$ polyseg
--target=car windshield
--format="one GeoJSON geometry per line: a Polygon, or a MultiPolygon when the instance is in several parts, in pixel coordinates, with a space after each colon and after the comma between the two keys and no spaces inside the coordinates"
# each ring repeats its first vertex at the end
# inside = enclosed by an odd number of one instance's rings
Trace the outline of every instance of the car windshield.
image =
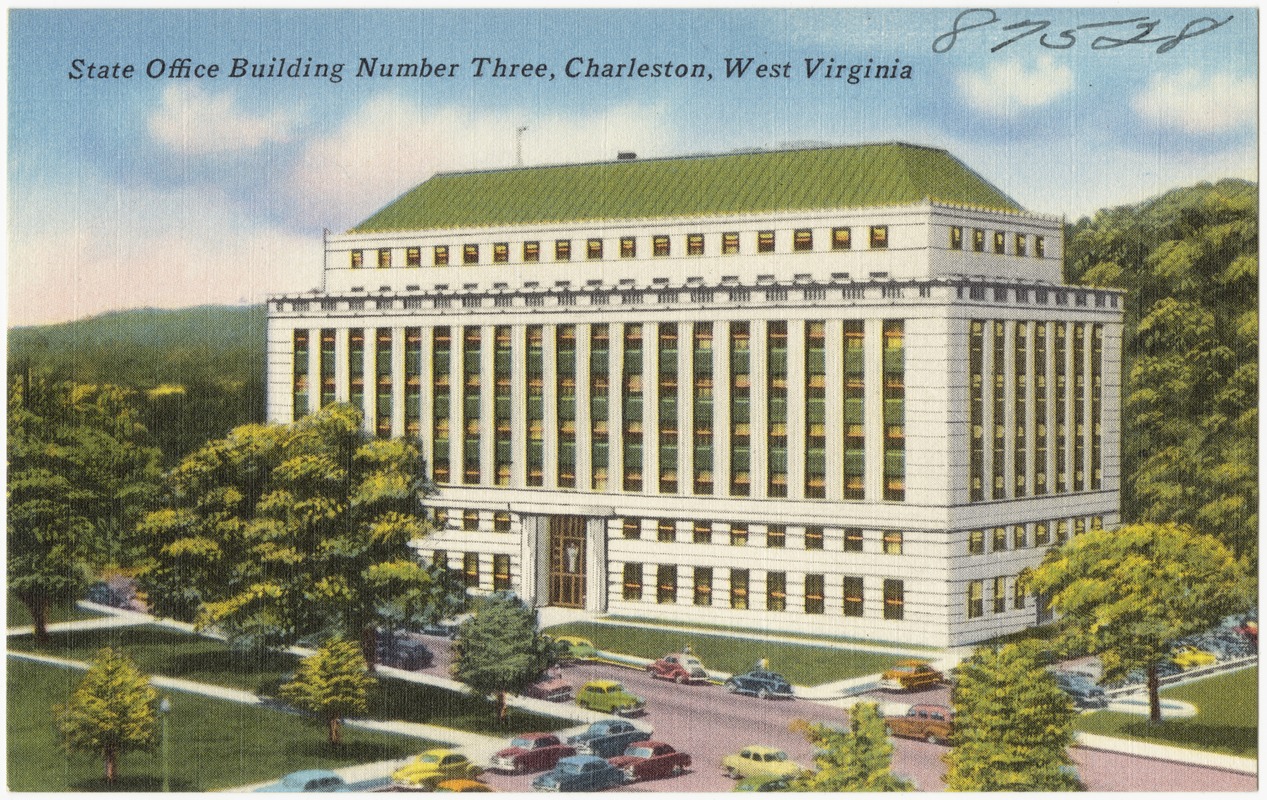
{"type": "Polygon", "coordinates": [[[417,758],[420,763],[438,763],[440,759],[437,755],[426,753],[424,753],[417,758]]]}
{"type": "Polygon", "coordinates": [[[536,739],[518,737],[511,740],[511,746],[526,749],[532,749],[536,743],[536,739]]]}
{"type": "Polygon", "coordinates": [[[702,663],[698,659],[692,658],[687,658],[682,661],[684,666],[694,668],[702,668],[702,663]]]}
{"type": "Polygon", "coordinates": [[[641,758],[649,758],[653,755],[653,751],[651,748],[643,747],[631,747],[626,750],[625,755],[629,756],[633,756],[641,758]]]}
{"type": "Polygon", "coordinates": [[[579,774],[582,770],[582,764],[565,762],[560,762],[558,768],[560,772],[571,774],[579,774]]]}

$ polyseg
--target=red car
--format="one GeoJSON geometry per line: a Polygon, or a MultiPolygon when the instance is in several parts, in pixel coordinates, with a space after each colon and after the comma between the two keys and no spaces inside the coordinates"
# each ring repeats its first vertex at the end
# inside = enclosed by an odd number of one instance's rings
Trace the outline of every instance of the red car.
{"type": "Polygon", "coordinates": [[[647,670],[652,677],[673,681],[679,684],[708,681],[708,674],[704,667],[697,657],[689,653],[673,653],[665,656],[653,663],[648,665],[647,670]]]}
{"type": "Polygon", "coordinates": [[[497,752],[490,761],[489,765],[492,770],[511,773],[534,772],[553,769],[561,758],[576,755],[576,748],[562,743],[557,736],[547,733],[526,733],[514,737],[509,746],[497,752]]]}
{"type": "Polygon", "coordinates": [[[669,744],[653,741],[640,741],[630,745],[621,756],[609,759],[608,763],[624,771],[626,783],[681,775],[691,765],[691,759],[688,754],[676,751],[669,744]]]}
{"type": "Polygon", "coordinates": [[[566,681],[547,672],[541,675],[538,680],[524,689],[522,693],[523,697],[545,700],[553,702],[560,702],[572,699],[572,686],[566,681]]]}

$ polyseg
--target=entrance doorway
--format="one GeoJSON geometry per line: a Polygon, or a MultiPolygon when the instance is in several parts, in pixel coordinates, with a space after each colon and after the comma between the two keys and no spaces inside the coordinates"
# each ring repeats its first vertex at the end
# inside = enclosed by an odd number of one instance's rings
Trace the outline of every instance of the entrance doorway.
{"type": "Polygon", "coordinates": [[[549,529],[550,549],[549,583],[549,604],[557,606],[579,608],[585,608],[586,560],[586,521],[584,517],[564,516],[550,517],[549,529]]]}

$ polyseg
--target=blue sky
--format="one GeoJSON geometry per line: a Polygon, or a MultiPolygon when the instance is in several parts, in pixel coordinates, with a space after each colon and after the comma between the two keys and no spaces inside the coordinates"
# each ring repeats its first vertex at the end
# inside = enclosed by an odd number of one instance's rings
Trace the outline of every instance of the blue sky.
{"type": "MultiPolygon", "coordinates": [[[[9,325],[57,322],[122,308],[261,301],[269,293],[318,287],[322,229],[345,230],[438,170],[513,166],[517,126],[525,165],[606,159],[625,149],[646,157],[823,143],[904,141],[945,148],[1033,211],[1076,218],[1102,207],[1136,202],[1179,185],[1225,177],[1257,178],[1257,19],[1255,9],[998,9],[998,20],[958,34],[948,52],[933,52],[932,43],[952,28],[959,9],[818,9],[399,10],[11,10],[9,18],[9,325]],[[703,63],[714,79],[568,79],[563,67],[574,56],[604,62],[703,63]],[[268,66],[276,59],[342,65],[341,79],[228,77],[234,58],[268,66]],[[910,80],[806,78],[805,59],[910,66],[910,80]],[[453,78],[356,78],[360,58],[417,63],[424,55],[429,63],[460,64],[453,78]],[[1201,17],[1232,21],[1158,54],[1159,43],[1103,47],[1097,36],[1170,38],[1201,17]],[[474,77],[472,58],[546,64],[556,79],[474,77]],[[725,58],[749,58],[758,63],[791,64],[791,77],[726,79],[725,58]],[[170,67],[180,58],[221,67],[216,78],[146,77],[155,58],[170,67]],[[1157,22],[1149,34],[1137,22],[1078,31],[1067,49],[1044,47],[1068,43],[1059,33],[1080,25],[1140,18],[1157,22]],[[86,77],[87,65],[133,65],[132,78],[86,77]],[[1050,26],[992,52],[997,45],[1036,26],[1004,27],[1029,20],[1050,26]]],[[[978,11],[960,27],[989,19],[978,11]]]]}

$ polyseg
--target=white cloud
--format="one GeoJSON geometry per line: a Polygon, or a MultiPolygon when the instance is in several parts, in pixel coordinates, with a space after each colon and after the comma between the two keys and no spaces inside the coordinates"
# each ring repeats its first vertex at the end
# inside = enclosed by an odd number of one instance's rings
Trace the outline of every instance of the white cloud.
{"type": "Polygon", "coordinates": [[[956,79],[958,87],[970,105],[980,111],[996,116],[1010,118],[1032,109],[1049,104],[1070,91],[1073,85],[1073,71],[1066,65],[1057,63],[1051,55],[1043,55],[1030,65],[1014,60],[993,63],[984,73],[960,73],[956,79]]]}
{"type": "Polygon", "coordinates": [[[163,92],[161,105],[148,118],[148,128],[154,138],[172,150],[191,155],[219,154],[256,149],[267,142],[288,142],[296,120],[294,112],[279,110],[266,114],[252,114],[238,106],[231,92],[217,94],[209,92],[195,84],[178,84],[167,87],[163,92]]]}
{"type": "Polygon", "coordinates": [[[641,156],[677,153],[673,126],[664,109],[658,106],[625,104],[588,115],[573,113],[544,116],[530,112],[476,110],[455,106],[425,107],[414,101],[384,94],[369,99],[332,133],[309,144],[289,180],[288,192],[300,199],[301,218],[336,228],[351,226],[438,171],[508,167],[516,164],[515,129],[528,126],[522,137],[523,164],[532,165],[614,159],[618,151],[635,151],[641,156]]]}
{"type": "Polygon", "coordinates": [[[1207,74],[1193,67],[1174,74],[1153,74],[1145,88],[1132,99],[1132,107],[1140,116],[1153,123],[1195,134],[1220,133],[1252,126],[1257,117],[1257,85],[1253,77],[1240,77],[1227,73],[1207,74]]]}

